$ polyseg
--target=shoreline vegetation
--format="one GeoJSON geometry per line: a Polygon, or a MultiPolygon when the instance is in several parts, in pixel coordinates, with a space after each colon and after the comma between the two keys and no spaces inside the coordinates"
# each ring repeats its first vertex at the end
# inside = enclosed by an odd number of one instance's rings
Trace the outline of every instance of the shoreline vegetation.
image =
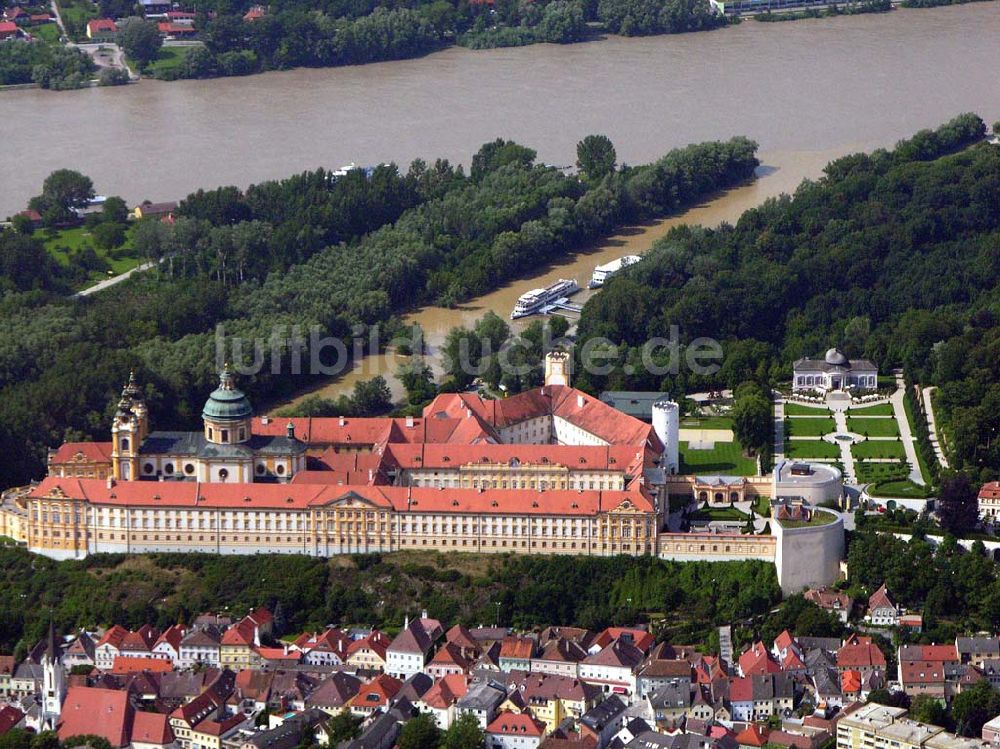
{"type": "MultiPolygon", "coordinates": [[[[511,0],[415,0],[411,6],[387,8],[372,0],[350,3],[343,0],[295,0],[251,20],[243,19],[251,0],[235,5],[208,0],[194,19],[201,45],[150,48],[136,57],[135,50],[149,46],[149,40],[137,41],[134,31],[123,44],[130,62],[145,76],[165,81],[237,76],[304,67],[332,67],[417,58],[455,45],[478,50],[546,43],[568,44],[599,39],[603,33],[627,36],[661,35],[718,29],[741,22],[742,16],[727,16],[714,12],[708,0],[546,0],[535,3],[516,3],[511,0]]],[[[112,68],[99,70],[88,54],[41,33],[35,41],[10,40],[0,45],[0,87],[32,85],[57,91],[97,85],[120,85],[129,82],[129,72],[112,68]]],[[[752,16],[758,22],[778,22],[893,11],[893,0],[861,0],[796,10],[762,11],[752,16]]],[[[122,28],[154,24],[127,18],[131,5],[124,0],[99,0],[94,11],[101,17],[126,17],[122,28]]],[[[925,8],[990,0],[902,0],[902,8],[925,8]]],[[[66,23],[71,38],[86,41],[81,30],[87,18],[71,14],[66,23]]],[[[63,9],[80,10],[64,2],[63,9]]]]}

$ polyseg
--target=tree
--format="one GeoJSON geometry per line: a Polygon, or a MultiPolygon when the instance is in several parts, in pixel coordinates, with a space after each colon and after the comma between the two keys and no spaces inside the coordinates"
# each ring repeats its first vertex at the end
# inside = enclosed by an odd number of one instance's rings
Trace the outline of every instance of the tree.
{"type": "Polygon", "coordinates": [[[413,357],[410,361],[402,363],[397,373],[397,377],[404,387],[407,394],[407,401],[412,405],[419,405],[432,399],[437,392],[433,381],[433,373],[422,357],[413,357]]]}
{"type": "Polygon", "coordinates": [[[888,689],[882,688],[870,692],[866,702],[872,703],[872,702],[892,707],[901,707],[909,709],[911,702],[910,697],[903,691],[889,691],[888,689]]]}
{"type": "Polygon", "coordinates": [[[983,724],[1000,714],[1000,695],[993,688],[988,681],[982,681],[977,683],[970,689],[963,690],[954,697],[952,704],[952,713],[955,723],[955,731],[963,736],[972,737],[980,736],[983,724]]]}
{"type": "Polygon", "coordinates": [[[122,22],[118,36],[119,43],[128,57],[135,61],[139,68],[144,68],[151,62],[157,59],[158,54],[163,42],[156,23],[145,19],[133,18],[122,22]]]}
{"type": "Polygon", "coordinates": [[[126,227],[119,223],[104,222],[93,228],[91,233],[95,246],[101,249],[113,249],[119,247],[124,243],[126,227]]]}
{"type": "Polygon", "coordinates": [[[401,730],[398,742],[399,749],[438,749],[441,741],[441,732],[433,716],[421,713],[406,722],[401,730]]]}
{"type": "Polygon", "coordinates": [[[125,200],[119,196],[110,196],[104,203],[101,216],[103,221],[123,224],[127,223],[129,211],[125,200]]]}
{"type": "Polygon", "coordinates": [[[392,409],[392,396],[391,391],[384,377],[378,375],[370,380],[355,382],[352,398],[357,415],[370,416],[384,413],[392,409]]]}
{"type": "Polygon", "coordinates": [[[515,142],[499,138],[492,142],[484,144],[473,157],[470,169],[470,175],[475,181],[480,181],[488,174],[507,164],[516,163],[528,168],[532,165],[537,154],[534,150],[520,145],[515,142]]]}
{"type": "Polygon", "coordinates": [[[337,746],[342,742],[351,740],[357,737],[360,733],[361,718],[355,716],[347,711],[340,711],[327,721],[327,729],[329,733],[329,746],[337,746]]]}
{"type": "Polygon", "coordinates": [[[485,733],[474,715],[468,712],[463,712],[449,727],[444,733],[441,742],[441,749],[481,749],[485,744],[485,733]]]}
{"type": "Polygon", "coordinates": [[[53,172],[45,179],[41,194],[32,198],[29,202],[30,207],[41,212],[48,225],[73,218],[72,209],[82,207],[87,204],[94,195],[92,180],[79,172],[68,169],[61,169],[53,172]]]}
{"type": "Polygon", "coordinates": [[[956,473],[943,479],[938,493],[937,512],[941,526],[948,532],[959,535],[976,527],[978,523],[978,508],[977,491],[969,476],[963,473],[956,473]]]}
{"type": "Polygon", "coordinates": [[[611,140],[606,135],[588,135],[577,144],[577,168],[586,175],[588,179],[595,182],[614,171],[616,164],[616,152],[611,140]]]}
{"type": "Polygon", "coordinates": [[[755,393],[750,393],[736,400],[732,408],[733,426],[733,431],[736,438],[747,451],[753,454],[765,449],[772,439],[773,427],[773,420],[771,410],[771,404],[763,397],[755,393]]]}
{"type": "Polygon", "coordinates": [[[912,700],[909,712],[913,719],[921,722],[939,726],[947,727],[950,721],[946,707],[937,699],[930,695],[922,694],[915,696],[912,700]]]}

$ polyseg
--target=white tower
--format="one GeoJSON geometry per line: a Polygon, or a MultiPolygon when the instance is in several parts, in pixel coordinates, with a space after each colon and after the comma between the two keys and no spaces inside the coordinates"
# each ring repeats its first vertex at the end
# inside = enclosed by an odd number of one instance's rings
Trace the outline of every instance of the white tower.
{"type": "Polygon", "coordinates": [[[655,433],[664,446],[662,466],[668,474],[678,474],[680,469],[679,460],[679,405],[675,402],[667,400],[661,400],[654,403],[652,409],[652,423],[655,433]]]}
{"type": "Polygon", "coordinates": [[[43,673],[42,710],[42,725],[45,730],[56,730],[58,725],[63,701],[66,695],[65,675],[61,663],[61,655],[56,640],[53,626],[50,622],[48,641],[48,647],[41,660],[43,673]]]}
{"type": "Polygon", "coordinates": [[[547,386],[570,386],[570,357],[569,353],[562,351],[553,351],[546,354],[545,358],[544,373],[544,384],[547,386]]]}

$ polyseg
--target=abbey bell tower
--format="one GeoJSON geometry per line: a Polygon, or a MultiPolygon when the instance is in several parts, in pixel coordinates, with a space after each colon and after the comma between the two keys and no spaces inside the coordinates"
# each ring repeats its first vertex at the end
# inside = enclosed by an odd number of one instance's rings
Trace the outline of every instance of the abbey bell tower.
{"type": "Polygon", "coordinates": [[[134,372],[131,372],[127,383],[123,388],[111,428],[112,438],[112,475],[114,479],[126,481],[138,478],[140,448],[149,431],[148,420],[148,410],[136,381],[134,372]]]}

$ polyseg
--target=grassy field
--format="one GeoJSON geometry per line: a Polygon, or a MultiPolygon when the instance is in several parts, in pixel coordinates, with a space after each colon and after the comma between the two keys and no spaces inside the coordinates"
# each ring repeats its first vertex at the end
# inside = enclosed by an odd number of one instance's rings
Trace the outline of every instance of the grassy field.
{"type": "Polygon", "coordinates": [[[869,440],[855,444],[851,446],[852,453],[855,458],[884,458],[901,459],[905,458],[905,451],[903,445],[900,441],[892,440],[869,440]]]}
{"type": "Polygon", "coordinates": [[[893,480],[904,479],[909,475],[909,467],[898,463],[881,463],[866,461],[855,461],[855,468],[858,481],[862,483],[875,483],[893,480]]]}
{"type": "Polygon", "coordinates": [[[788,436],[821,436],[836,431],[836,424],[832,418],[794,418],[792,419],[786,419],[784,423],[785,434],[788,436]]]}
{"type": "Polygon", "coordinates": [[[690,520],[717,521],[746,521],[750,516],[734,507],[714,507],[700,509],[690,516],[690,520]]]}
{"type": "Polygon", "coordinates": [[[815,407],[806,406],[798,403],[784,403],[784,412],[786,415],[805,416],[812,416],[821,417],[830,413],[825,405],[819,405],[815,407]]]}
{"type": "Polygon", "coordinates": [[[680,427],[694,429],[732,429],[733,423],[732,418],[725,416],[691,416],[680,419],[680,427]]]}
{"type": "MultiPolygon", "coordinates": [[[[108,264],[113,275],[118,275],[137,266],[140,262],[132,247],[131,238],[132,229],[127,230],[124,244],[119,248],[110,251],[96,248],[91,240],[90,232],[85,226],[51,231],[45,230],[35,234],[42,240],[48,253],[64,266],[69,266],[72,254],[91,246],[99,258],[108,264]]],[[[110,276],[106,272],[94,270],[90,272],[88,283],[82,284],[85,286],[96,280],[102,280],[110,276]]]]}
{"type": "Polygon", "coordinates": [[[837,458],[840,454],[839,446],[817,439],[815,440],[786,440],[785,449],[785,455],[789,458],[805,459],[814,458],[837,458]]]}
{"type": "Polygon", "coordinates": [[[802,527],[826,525],[834,521],[837,517],[830,513],[820,510],[814,510],[811,519],[807,521],[799,520],[783,520],[777,521],[785,528],[798,528],[802,527]]]}
{"type": "Polygon", "coordinates": [[[875,418],[849,417],[848,422],[848,427],[851,432],[864,435],[882,437],[899,437],[899,432],[898,425],[895,419],[891,418],[875,418]]]}
{"type": "Polygon", "coordinates": [[[891,403],[879,403],[879,404],[864,406],[851,406],[848,412],[849,417],[855,414],[859,416],[891,416],[895,414],[891,403]]]}
{"type": "Polygon", "coordinates": [[[911,481],[907,478],[893,480],[883,481],[868,487],[868,493],[877,497],[926,498],[930,495],[928,488],[917,484],[911,481]]]}
{"type": "Polygon", "coordinates": [[[770,517],[770,497],[759,496],[755,498],[752,506],[755,513],[760,517],[770,517]]]}
{"type": "Polygon", "coordinates": [[[716,442],[712,450],[690,450],[687,442],[681,441],[679,447],[681,466],[680,470],[681,474],[716,474],[739,475],[756,475],[757,469],[756,459],[744,456],[741,446],[736,442],[716,442]]]}
{"type": "Polygon", "coordinates": [[[29,33],[36,38],[49,43],[58,43],[61,35],[58,25],[54,22],[51,23],[41,24],[34,26],[28,28],[29,33]]]}
{"type": "MultiPolygon", "coordinates": [[[[144,72],[150,75],[155,75],[158,71],[171,70],[179,67],[183,64],[187,51],[190,47],[178,47],[172,46],[168,47],[164,46],[159,51],[157,60],[151,62],[144,72]]],[[[134,63],[130,61],[130,65],[134,67],[134,63]]]]}
{"type": "Polygon", "coordinates": [[[87,0],[58,0],[60,12],[68,34],[76,41],[86,41],[86,25],[89,20],[98,17],[98,10],[95,4],[87,0]]]}

